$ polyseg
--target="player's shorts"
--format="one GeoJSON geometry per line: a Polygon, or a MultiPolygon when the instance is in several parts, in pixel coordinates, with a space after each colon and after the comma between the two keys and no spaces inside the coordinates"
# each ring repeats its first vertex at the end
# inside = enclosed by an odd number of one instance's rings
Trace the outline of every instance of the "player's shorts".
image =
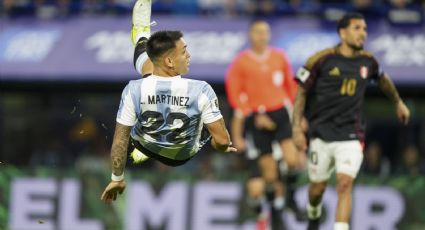
{"type": "Polygon", "coordinates": [[[272,154],[272,142],[276,141],[280,142],[281,141],[292,137],[292,128],[288,112],[286,108],[282,107],[282,108],[277,110],[266,113],[273,121],[276,125],[276,130],[271,131],[265,130],[260,130],[256,128],[254,122],[254,118],[255,114],[254,114],[247,118],[247,126],[248,130],[252,135],[253,140],[255,148],[258,149],[260,155],[267,154],[272,154]]]}
{"type": "Polygon", "coordinates": [[[309,179],[313,182],[320,182],[327,181],[330,177],[336,167],[336,173],[340,173],[347,174],[355,179],[360,169],[363,158],[363,148],[359,140],[337,141],[328,142],[319,138],[311,139],[308,153],[309,157],[308,167],[309,179]]]}
{"type": "MultiPolygon", "coordinates": [[[[251,160],[247,159],[246,165],[247,164],[249,170],[247,171],[249,172],[248,177],[250,178],[254,178],[261,177],[262,174],[257,160],[251,160]]],[[[277,171],[278,179],[282,179],[286,174],[281,168],[282,162],[282,160],[276,160],[277,164],[278,164],[277,169],[277,171]]]]}
{"type": "Polygon", "coordinates": [[[178,160],[172,159],[162,156],[147,149],[136,140],[132,139],[131,139],[133,146],[138,150],[148,157],[156,160],[166,165],[176,167],[174,166],[179,166],[184,164],[192,158],[193,156],[187,159],[182,160],[178,160]]]}
{"type": "MultiPolygon", "coordinates": [[[[186,159],[182,160],[171,159],[160,155],[151,151],[147,149],[141,144],[138,141],[131,138],[132,145],[138,150],[145,155],[150,158],[157,160],[166,165],[176,167],[174,166],[179,166],[184,164],[194,157],[196,154],[186,159]]],[[[201,136],[198,145],[199,145],[199,149],[207,143],[211,138],[211,136],[206,127],[204,126],[201,132],[201,136]]]]}

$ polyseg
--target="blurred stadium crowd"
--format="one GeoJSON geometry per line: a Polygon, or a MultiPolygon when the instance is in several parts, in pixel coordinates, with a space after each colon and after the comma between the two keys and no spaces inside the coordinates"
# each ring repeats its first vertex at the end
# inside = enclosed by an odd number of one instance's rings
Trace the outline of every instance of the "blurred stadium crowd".
{"type": "MultiPolygon", "coordinates": [[[[313,16],[323,15],[326,17],[339,17],[343,12],[350,11],[355,11],[363,13],[366,17],[387,17],[391,20],[408,20],[413,21],[422,20],[425,9],[425,0],[157,0],[153,2],[153,12],[156,14],[161,13],[166,14],[189,15],[216,15],[232,17],[253,15],[281,16],[286,15],[313,16]]],[[[66,17],[72,15],[89,15],[98,14],[121,15],[130,13],[133,5],[134,0],[20,0],[3,0],[1,6],[0,14],[12,17],[19,16],[35,16],[39,18],[57,18],[66,17]]]]}

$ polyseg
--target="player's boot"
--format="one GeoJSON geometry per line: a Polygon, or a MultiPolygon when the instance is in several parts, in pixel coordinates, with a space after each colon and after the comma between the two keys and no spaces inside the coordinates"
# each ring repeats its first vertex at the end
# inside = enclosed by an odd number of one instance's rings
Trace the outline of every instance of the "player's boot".
{"type": "Polygon", "coordinates": [[[282,214],[283,214],[281,209],[277,209],[273,208],[271,210],[271,230],[286,230],[286,227],[284,221],[283,223],[282,214]]]}
{"type": "Polygon", "coordinates": [[[136,148],[134,148],[134,149],[130,156],[133,158],[133,163],[135,164],[139,164],[149,159],[150,158],[141,152],[136,148]]]}
{"type": "Polygon", "coordinates": [[[290,210],[295,216],[297,220],[297,221],[302,222],[300,221],[305,221],[308,219],[307,214],[307,213],[305,210],[301,210],[298,206],[294,198],[294,192],[290,191],[290,188],[287,188],[288,192],[287,193],[286,208],[290,210]]]}
{"type": "Polygon", "coordinates": [[[137,0],[133,8],[132,19],[132,24],[131,39],[134,45],[138,42],[139,38],[144,37],[149,38],[150,36],[151,16],[151,7],[152,1],[150,0],[137,0]]]}
{"type": "Polygon", "coordinates": [[[308,225],[307,230],[319,230],[320,224],[320,219],[322,218],[318,218],[313,220],[309,219],[308,221],[308,225]]]}
{"type": "Polygon", "coordinates": [[[270,217],[268,212],[263,212],[258,216],[256,224],[256,230],[271,230],[270,223],[269,221],[270,217]]]}
{"type": "Polygon", "coordinates": [[[322,213],[323,209],[321,204],[316,207],[312,207],[308,202],[307,207],[308,225],[307,230],[319,230],[321,220],[325,217],[324,213],[322,213]]]}

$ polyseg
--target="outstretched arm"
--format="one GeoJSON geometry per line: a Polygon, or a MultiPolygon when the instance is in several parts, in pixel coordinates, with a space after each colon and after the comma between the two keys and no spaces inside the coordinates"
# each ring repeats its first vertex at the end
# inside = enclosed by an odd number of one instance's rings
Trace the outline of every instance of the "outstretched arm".
{"type": "Polygon", "coordinates": [[[116,125],[111,152],[112,169],[112,173],[117,176],[119,176],[123,174],[127,159],[127,149],[129,141],[131,128],[130,126],[126,126],[119,123],[116,123],[116,125]]]}
{"type": "Polygon", "coordinates": [[[236,150],[235,148],[231,147],[231,143],[229,134],[226,128],[225,123],[223,118],[220,118],[220,119],[214,122],[207,124],[206,125],[212,137],[211,143],[213,147],[219,151],[224,152],[235,152],[236,150]]]}
{"type": "Polygon", "coordinates": [[[124,190],[126,185],[124,179],[124,169],[126,164],[127,158],[127,149],[129,141],[130,135],[131,126],[126,126],[116,122],[116,125],[111,152],[112,170],[111,182],[108,185],[102,194],[101,199],[106,203],[110,203],[117,198],[118,194],[122,194],[124,190]]]}
{"type": "Polygon", "coordinates": [[[378,80],[378,85],[380,88],[389,99],[393,102],[396,107],[396,113],[398,118],[403,124],[407,124],[409,120],[410,116],[410,112],[409,110],[400,97],[398,92],[389,76],[385,74],[378,80]]]}

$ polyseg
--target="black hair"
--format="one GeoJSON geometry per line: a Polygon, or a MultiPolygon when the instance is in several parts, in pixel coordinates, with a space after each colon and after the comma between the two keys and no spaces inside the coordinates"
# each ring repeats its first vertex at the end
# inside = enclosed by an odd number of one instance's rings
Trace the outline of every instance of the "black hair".
{"type": "Polygon", "coordinates": [[[158,58],[160,57],[168,51],[172,49],[176,48],[176,43],[179,39],[183,37],[183,35],[181,31],[170,31],[166,30],[168,31],[159,31],[152,34],[147,43],[147,53],[149,57],[153,62],[158,58]]]}
{"type": "Polygon", "coordinates": [[[353,19],[365,19],[363,15],[359,13],[353,12],[352,13],[348,13],[346,14],[338,21],[337,26],[337,32],[339,33],[340,30],[343,29],[347,28],[350,24],[350,21],[353,19]]]}
{"type": "Polygon", "coordinates": [[[250,31],[254,25],[258,23],[264,23],[271,24],[264,18],[263,18],[257,17],[259,18],[255,18],[250,21],[249,26],[250,27],[248,27],[250,31]]]}

